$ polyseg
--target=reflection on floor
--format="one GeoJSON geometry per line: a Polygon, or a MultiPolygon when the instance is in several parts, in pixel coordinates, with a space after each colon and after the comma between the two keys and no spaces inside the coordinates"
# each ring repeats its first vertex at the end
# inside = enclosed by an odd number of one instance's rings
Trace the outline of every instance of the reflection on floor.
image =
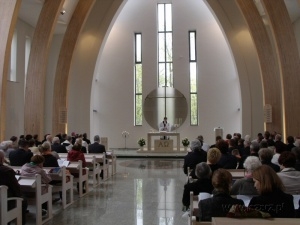
{"type": "MultiPolygon", "coordinates": [[[[96,225],[100,224],[107,225],[111,224],[126,225],[178,225],[187,224],[187,219],[181,217],[183,213],[181,200],[182,196],[183,188],[186,178],[182,169],[183,159],[118,159],[117,174],[93,190],[91,185],[91,192],[86,196],[80,199],[78,198],[76,190],[74,190],[76,202],[65,210],[60,210],[59,202],[54,204],[54,218],[45,225],[62,225],[66,224],[75,225],[96,225]]],[[[28,224],[34,224],[33,218],[31,218],[28,224]]]]}

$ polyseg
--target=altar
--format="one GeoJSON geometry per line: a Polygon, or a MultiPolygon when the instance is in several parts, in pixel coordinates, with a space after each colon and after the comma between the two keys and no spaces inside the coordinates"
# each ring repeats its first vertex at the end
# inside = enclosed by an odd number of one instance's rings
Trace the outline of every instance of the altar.
{"type": "Polygon", "coordinates": [[[151,132],[147,134],[147,151],[164,152],[180,151],[180,133],[174,132],[151,132]],[[173,147],[173,140],[166,140],[164,139],[162,140],[159,138],[163,136],[168,136],[166,137],[174,136],[176,137],[176,141],[175,149],[173,147]],[[152,137],[156,137],[160,137],[154,141],[154,147],[152,150],[152,137]]]}

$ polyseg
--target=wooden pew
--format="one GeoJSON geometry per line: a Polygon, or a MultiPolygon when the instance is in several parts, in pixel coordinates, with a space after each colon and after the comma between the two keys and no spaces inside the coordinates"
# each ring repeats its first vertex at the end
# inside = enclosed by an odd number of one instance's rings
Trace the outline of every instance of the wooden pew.
{"type": "Polygon", "coordinates": [[[89,169],[87,168],[83,168],[82,165],[82,161],[80,160],[77,162],[70,162],[70,163],[67,168],[70,172],[72,175],[77,174],[78,174],[78,178],[74,176],[73,183],[79,183],[79,197],[82,197],[87,194],[89,190],[88,181],[88,177],[89,169]],[[83,185],[85,182],[85,193],[83,193],[83,185]]]}
{"type": "Polygon", "coordinates": [[[36,209],[36,225],[40,225],[52,219],[53,215],[52,206],[52,186],[48,184],[47,193],[42,194],[42,187],[46,185],[41,183],[41,175],[37,174],[33,177],[18,176],[18,181],[21,187],[21,190],[25,193],[35,193],[35,197],[30,197],[26,198],[28,203],[28,204],[32,204],[35,205],[36,209]],[[42,205],[43,203],[47,203],[48,210],[47,208],[48,213],[46,217],[43,219],[42,214],[42,205]]]}
{"type": "MultiPolygon", "coordinates": [[[[198,195],[194,195],[193,192],[190,192],[190,215],[188,223],[190,225],[209,225],[213,224],[210,222],[206,222],[196,221],[196,216],[200,215],[199,214],[198,203],[198,195]]],[[[207,192],[206,194],[208,194],[207,192]]]]}
{"type": "Polygon", "coordinates": [[[113,176],[117,173],[116,172],[117,158],[113,151],[107,151],[106,154],[108,161],[108,162],[111,167],[111,176],[113,176]]]}
{"type": "Polygon", "coordinates": [[[54,169],[45,167],[44,169],[46,170],[51,177],[53,181],[61,181],[61,183],[55,184],[54,183],[52,191],[53,193],[58,192],[62,192],[62,206],[64,210],[66,208],[74,202],[73,193],[73,175],[67,175],[66,171],[66,167],[61,167],[59,173],[51,173],[51,169],[54,169]],[[68,195],[69,193],[69,198],[67,197],[68,195]]]}
{"type": "Polygon", "coordinates": [[[86,157],[86,159],[87,167],[89,168],[89,172],[93,179],[93,186],[94,188],[98,186],[100,183],[101,177],[100,179],[101,170],[100,165],[97,161],[96,156],[91,157],[86,157]]]}
{"type": "Polygon", "coordinates": [[[7,197],[7,193],[8,187],[3,185],[1,186],[0,187],[0,200],[1,198],[0,207],[0,224],[2,224],[6,225],[7,223],[15,220],[16,221],[16,225],[22,225],[22,203],[23,199],[22,198],[14,197],[9,198],[7,197]],[[15,201],[16,203],[16,207],[12,209],[8,210],[7,206],[8,202],[9,201],[15,201]]]}
{"type": "Polygon", "coordinates": [[[107,180],[109,177],[109,166],[106,160],[106,154],[100,153],[87,153],[89,154],[84,154],[86,159],[86,161],[90,159],[95,157],[97,165],[98,164],[100,164],[100,169],[103,173],[103,180],[107,180]]]}

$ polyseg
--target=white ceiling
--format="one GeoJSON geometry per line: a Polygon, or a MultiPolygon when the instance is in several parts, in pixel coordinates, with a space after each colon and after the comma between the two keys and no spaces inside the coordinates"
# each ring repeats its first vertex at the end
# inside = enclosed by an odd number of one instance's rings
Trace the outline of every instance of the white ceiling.
{"type": "MultiPolygon", "coordinates": [[[[45,0],[22,0],[19,14],[19,18],[34,27],[35,27],[43,4],[45,0]]],[[[61,11],[64,10],[66,11],[65,14],[59,16],[55,31],[55,34],[64,33],[73,13],[78,2],[78,0],[66,0],[61,11]]],[[[284,0],[292,21],[293,23],[300,18],[300,0],[284,0]]],[[[259,0],[254,0],[261,14],[264,18],[265,14],[263,8],[259,0]]]]}
{"type": "MultiPolygon", "coordinates": [[[[36,26],[38,18],[44,2],[44,0],[22,0],[22,1],[19,13],[19,18],[34,27],[36,26]]],[[[60,33],[64,33],[73,13],[78,2],[78,0],[65,0],[65,2],[61,10],[61,11],[65,10],[65,14],[61,15],[59,15],[59,16],[55,31],[56,34],[60,33]]]]}

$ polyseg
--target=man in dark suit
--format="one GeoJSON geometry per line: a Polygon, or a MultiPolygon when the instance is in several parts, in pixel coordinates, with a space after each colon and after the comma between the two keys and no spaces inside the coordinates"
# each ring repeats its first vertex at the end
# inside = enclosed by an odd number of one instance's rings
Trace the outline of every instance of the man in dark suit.
{"type": "MultiPolygon", "coordinates": [[[[95,135],[94,138],[94,143],[89,145],[88,149],[89,153],[104,153],[106,154],[105,146],[101,144],[100,143],[100,139],[99,135],[95,135]]],[[[103,180],[103,170],[102,170],[100,175],[103,180]]],[[[101,167],[103,164],[104,163],[100,163],[101,167]]],[[[105,163],[107,164],[107,159],[105,163]]]]}
{"type": "Polygon", "coordinates": [[[94,143],[89,145],[88,149],[89,153],[104,153],[106,152],[105,147],[104,145],[100,144],[100,139],[99,135],[95,135],[94,138],[94,143]]]}
{"type": "Polygon", "coordinates": [[[67,153],[67,151],[65,147],[66,146],[64,146],[60,144],[60,140],[59,137],[54,137],[52,142],[53,144],[51,146],[51,150],[56,152],[59,153],[67,153]]]}
{"type": "Polygon", "coordinates": [[[11,152],[10,151],[9,158],[11,167],[12,166],[22,166],[26,163],[29,163],[33,154],[29,149],[29,143],[28,141],[24,139],[20,139],[18,144],[19,146],[19,148],[11,152]]]}

